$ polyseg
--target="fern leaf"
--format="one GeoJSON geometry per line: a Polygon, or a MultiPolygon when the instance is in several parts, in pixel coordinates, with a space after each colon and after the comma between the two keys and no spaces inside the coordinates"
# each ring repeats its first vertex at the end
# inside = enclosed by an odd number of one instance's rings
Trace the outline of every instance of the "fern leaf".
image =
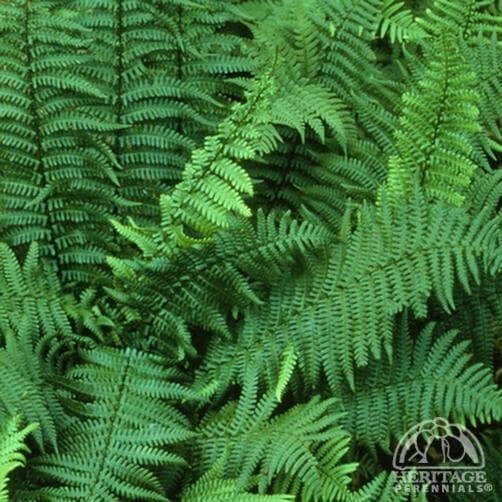
{"type": "Polygon", "coordinates": [[[377,442],[388,451],[392,436],[399,437],[415,424],[434,416],[452,417],[455,421],[488,422],[499,420],[502,413],[502,395],[493,382],[489,369],[478,363],[472,362],[470,354],[466,352],[468,343],[464,341],[457,342],[458,332],[452,331],[444,334],[434,340],[434,325],[427,325],[413,344],[404,319],[397,332],[394,346],[399,348],[391,364],[382,360],[370,364],[367,370],[360,371],[356,377],[356,390],[345,394],[342,407],[347,413],[342,421],[347,429],[354,432],[355,436],[370,446],[377,442]]]}
{"type": "Polygon", "coordinates": [[[476,167],[470,158],[472,147],[470,137],[480,130],[477,120],[479,112],[477,107],[478,95],[473,89],[474,77],[464,62],[454,38],[443,34],[438,39],[436,47],[436,57],[431,63],[420,85],[420,92],[405,94],[403,98],[403,110],[396,136],[397,155],[390,158],[387,184],[389,193],[394,200],[399,200],[409,197],[417,180],[421,183],[428,198],[435,200],[440,200],[459,206],[464,200],[464,189],[469,185],[476,167]]]}
{"type": "Polygon", "coordinates": [[[177,371],[167,368],[163,360],[132,350],[98,349],[80,354],[84,363],[73,367],[62,384],[72,395],[66,406],[80,419],[71,424],[61,439],[59,453],[40,456],[32,464],[33,469],[48,482],[40,491],[41,496],[69,500],[80,500],[84,498],[91,500],[167,500],[160,483],[151,468],[155,466],[185,464],[184,458],[165,448],[188,439],[193,435],[188,429],[188,421],[171,403],[177,400],[194,399],[194,395],[177,382],[177,371]],[[85,396],[87,401],[78,401],[79,396],[85,396]]]}
{"type": "Polygon", "coordinates": [[[30,451],[24,443],[26,437],[37,428],[37,424],[32,424],[22,428],[20,426],[20,419],[16,417],[4,418],[0,432],[0,502],[8,502],[9,498],[8,489],[9,473],[19,467],[23,467],[26,461],[24,453],[30,451]]]}

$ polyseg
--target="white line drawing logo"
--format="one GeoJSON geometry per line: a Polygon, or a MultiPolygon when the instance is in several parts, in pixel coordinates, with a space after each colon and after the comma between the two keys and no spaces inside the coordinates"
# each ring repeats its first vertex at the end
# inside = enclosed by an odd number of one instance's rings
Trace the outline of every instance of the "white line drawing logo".
{"type": "Polygon", "coordinates": [[[484,453],[478,440],[471,431],[462,425],[450,422],[444,418],[437,417],[432,420],[428,420],[420,423],[408,430],[401,438],[394,452],[393,461],[394,469],[400,471],[412,469],[417,470],[465,470],[483,469],[485,464],[484,453]],[[433,449],[435,453],[435,461],[430,457],[433,449]]]}

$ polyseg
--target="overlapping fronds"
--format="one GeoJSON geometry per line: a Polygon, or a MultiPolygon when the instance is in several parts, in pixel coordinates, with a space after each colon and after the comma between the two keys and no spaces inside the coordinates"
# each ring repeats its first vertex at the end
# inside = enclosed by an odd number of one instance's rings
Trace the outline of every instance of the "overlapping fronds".
{"type": "Polygon", "coordinates": [[[435,416],[450,416],[459,423],[499,420],[502,413],[502,395],[492,380],[490,368],[474,362],[467,350],[469,343],[465,341],[458,341],[458,332],[450,331],[438,337],[432,324],[428,325],[414,341],[410,336],[405,318],[396,333],[394,345],[397,349],[391,364],[386,360],[372,361],[368,367],[356,373],[355,391],[346,391],[342,400],[342,408],[346,413],[342,420],[344,427],[369,446],[379,443],[384,449],[388,449],[393,435],[398,438],[414,425],[435,416]]]}
{"type": "MultiPolygon", "coordinates": [[[[501,1],[440,0],[0,0],[0,436],[0,499],[21,502],[68,501],[318,502],[409,501],[476,499],[499,500],[502,335],[501,114],[501,1]],[[486,483],[454,482],[459,491],[443,490],[444,479],[405,479],[392,472],[394,448],[411,428],[437,417],[450,424],[441,433],[468,427],[484,451],[486,483]]],[[[427,468],[446,467],[456,475],[460,456],[442,457],[435,443],[427,453],[427,468]]],[[[414,456],[405,470],[414,476],[414,456]]]]}
{"type": "Polygon", "coordinates": [[[281,415],[272,416],[277,403],[273,397],[267,396],[257,399],[255,387],[251,384],[245,388],[241,399],[237,402],[230,402],[215,414],[209,414],[197,432],[196,444],[199,466],[204,471],[221,458],[225,459],[223,471],[229,476],[237,477],[239,486],[245,486],[258,468],[257,484],[263,490],[273,482],[279,494],[282,488],[295,491],[301,500],[314,500],[333,493],[347,491],[348,476],[356,466],[339,463],[347,450],[348,438],[342,429],[336,425],[339,416],[332,411],[332,400],[320,401],[317,397],[307,403],[297,405],[281,415]]]}
{"type": "Polygon", "coordinates": [[[198,326],[227,336],[229,331],[226,313],[231,309],[234,317],[248,306],[262,303],[261,289],[253,285],[254,280],[268,285],[278,280],[291,266],[298,266],[328,245],[329,237],[323,229],[304,222],[300,225],[287,213],[279,216],[274,213],[267,215],[259,211],[255,225],[247,219],[225,232],[217,233],[212,243],[199,249],[191,248],[179,251],[174,257],[161,255],[154,259],[110,260],[117,282],[116,287],[107,291],[121,304],[121,318],[131,329],[141,331],[141,339],[149,339],[149,345],[182,355],[193,351],[188,326],[198,326]]]}
{"type": "Polygon", "coordinates": [[[2,239],[15,246],[26,246],[34,240],[39,240],[43,254],[51,256],[65,279],[93,281],[97,273],[94,265],[101,263],[110,247],[106,237],[106,217],[114,203],[118,203],[114,190],[114,163],[99,134],[115,130],[115,125],[95,116],[91,110],[100,105],[105,97],[102,89],[86,74],[91,61],[86,51],[89,41],[86,32],[76,21],[74,12],[60,11],[57,2],[31,2],[27,0],[16,0],[0,4],[0,63],[2,70],[0,81],[0,127],[2,142],[0,157],[2,164],[0,234],[2,239]]]}

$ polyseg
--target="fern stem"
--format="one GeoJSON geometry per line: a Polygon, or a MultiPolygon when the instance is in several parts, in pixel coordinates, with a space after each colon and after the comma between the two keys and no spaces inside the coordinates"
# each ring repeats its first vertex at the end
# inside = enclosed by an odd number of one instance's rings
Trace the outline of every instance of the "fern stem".
{"type": "MultiPolygon", "coordinates": [[[[209,166],[218,161],[224,153],[226,148],[234,134],[244,127],[248,120],[252,115],[268,89],[263,84],[254,97],[248,108],[240,119],[239,121],[232,121],[233,129],[227,133],[227,136],[221,140],[219,145],[213,156],[208,162],[209,166]]],[[[197,188],[198,184],[207,174],[207,170],[203,170],[191,178],[190,179],[190,186],[188,190],[177,206],[178,211],[182,211],[185,204],[189,203],[190,199],[197,188]]],[[[276,51],[273,63],[267,75],[273,76],[277,68],[279,55],[276,51]]],[[[175,217],[172,222],[176,225],[180,223],[175,217]]]]}
{"type": "Polygon", "coordinates": [[[432,136],[428,144],[428,148],[425,152],[425,157],[419,169],[420,186],[424,186],[427,169],[426,169],[431,159],[431,155],[437,147],[437,140],[443,123],[450,81],[449,74],[449,53],[448,49],[445,45],[445,40],[443,36],[442,41],[442,47],[445,59],[444,70],[445,71],[441,96],[441,100],[437,108],[435,124],[432,136]]]}

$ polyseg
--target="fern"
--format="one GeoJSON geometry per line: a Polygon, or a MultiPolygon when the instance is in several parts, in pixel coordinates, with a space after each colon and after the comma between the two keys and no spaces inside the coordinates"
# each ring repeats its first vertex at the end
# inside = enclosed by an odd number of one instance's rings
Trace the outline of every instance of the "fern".
{"type": "Polygon", "coordinates": [[[435,0],[431,8],[427,12],[427,21],[421,23],[428,29],[433,32],[437,32],[441,30],[456,30],[466,38],[474,36],[481,32],[485,32],[489,33],[500,24],[501,16],[494,16],[486,12],[486,8],[493,4],[493,0],[473,1],[475,0],[457,0],[451,1],[439,0],[435,0]]]}
{"type": "Polygon", "coordinates": [[[1,186],[2,200],[1,236],[13,246],[27,246],[31,241],[39,240],[43,254],[52,256],[64,279],[92,281],[96,274],[95,264],[102,263],[109,247],[105,233],[106,217],[116,199],[113,190],[113,163],[97,135],[115,128],[115,124],[97,120],[91,110],[101,103],[106,94],[85,74],[86,65],[91,64],[85,50],[88,42],[85,31],[74,20],[74,14],[63,16],[55,2],[33,2],[18,0],[0,5],[1,28],[2,33],[1,58],[2,73],[0,99],[3,112],[0,118],[0,128],[4,144],[1,154],[3,173],[1,186]]]}
{"type": "Polygon", "coordinates": [[[452,37],[443,34],[438,40],[436,47],[437,58],[432,61],[420,85],[420,92],[403,96],[403,109],[396,138],[396,143],[399,154],[389,160],[388,186],[390,195],[396,199],[409,196],[417,179],[422,185],[428,197],[458,205],[464,200],[463,188],[469,185],[476,166],[469,157],[472,150],[470,136],[480,130],[477,121],[478,111],[477,106],[478,96],[473,90],[474,75],[470,73],[452,37]]]}
{"type": "Polygon", "coordinates": [[[500,145],[501,139],[501,134],[499,124],[502,82],[499,72],[495,69],[500,67],[500,62],[502,57],[500,45],[497,41],[497,37],[494,32],[489,40],[479,34],[472,44],[462,43],[461,48],[466,60],[477,77],[476,85],[480,95],[481,99],[479,104],[481,121],[485,128],[493,135],[495,143],[500,145]]]}
{"type": "Polygon", "coordinates": [[[266,216],[259,211],[255,225],[245,220],[239,225],[215,236],[213,243],[200,249],[189,248],[178,253],[173,257],[160,255],[153,259],[147,257],[142,263],[138,260],[109,260],[117,280],[116,287],[108,290],[111,296],[118,301],[123,311],[118,315],[133,330],[148,311],[148,321],[145,328],[141,326],[142,338],[150,340],[150,346],[166,347],[169,353],[180,349],[178,356],[193,352],[188,326],[197,325],[225,335],[229,333],[228,322],[225,315],[226,309],[232,308],[234,317],[249,305],[262,303],[259,288],[253,288],[250,280],[272,283],[283,275],[287,268],[307,260],[317,250],[321,250],[328,244],[328,236],[323,230],[305,222],[300,225],[287,214],[279,216],[274,213],[266,216]],[[174,337],[176,345],[170,344],[174,337]]]}
{"type": "Polygon", "coordinates": [[[191,438],[187,419],[171,404],[173,400],[193,399],[194,395],[177,382],[177,371],[167,368],[162,360],[134,350],[98,349],[81,353],[83,363],[71,369],[62,384],[68,395],[67,409],[83,419],[69,424],[60,442],[60,453],[40,456],[32,465],[33,469],[50,483],[40,491],[36,490],[32,495],[69,500],[80,500],[84,498],[91,500],[166,500],[162,487],[155,475],[148,467],[184,463],[184,459],[174,452],[167,451],[165,447],[191,438]]]}
{"type": "Polygon", "coordinates": [[[502,335],[500,278],[502,270],[501,171],[500,1],[438,0],[8,0],[0,4],[0,499],[18,501],[298,501],[306,502],[419,501],[481,498],[499,500],[502,335]],[[487,485],[462,484],[465,492],[444,491],[434,480],[412,484],[390,472],[394,448],[411,427],[438,416],[469,427],[484,449],[487,485]]]}
{"type": "Polygon", "coordinates": [[[497,242],[499,238],[498,219],[489,221],[481,214],[472,220],[461,210],[435,206],[426,213],[424,199],[420,196],[409,206],[401,205],[397,211],[385,201],[378,210],[368,207],[363,209],[359,226],[350,237],[349,244],[334,255],[331,266],[309,285],[285,289],[283,284],[273,291],[267,308],[257,308],[247,317],[238,342],[238,351],[233,344],[220,347],[210,356],[211,374],[218,380],[223,377],[218,373],[225,367],[226,378],[246,378],[242,368],[256,363],[265,375],[270,374],[279,354],[291,343],[299,357],[299,365],[305,385],[316,387],[323,367],[332,388],[337,388],[341,372],[353,386],[353,365],[362,366],[367,365],[370,354],[380,358],[382,347],[389,355],[392,351],[393,315],[410,306],[418,317],[424,317],[427,312],[427,300],[434,294],[447,313],[455,308],[453,293],[457,281],[467,291],[471,290],[472,278],[476,284],[482,272],[497,273],[500,260],[497,242]]]}
{"type": "Polygon", "coordinates": [[[81,22],[95,34],[96,42],[93,46],[95,66],[89,70],[109,98],[106,107],[96,111],[102,119],[111,121],[121,126],[108,141],[120,168],[116,175],[121,184],[117,189],[121,198],[134,203],[126,212],[148,223],[155,220],[158,215],[157,199],[167,186],[180,179],[183,167],[191,152],[207,133],[214,132],[225,111],[225,95],[237,94],[238,89],[224,80],[226,75],[245,70],[249,65],[245,58],[234,54],[240,43],[238,37],[218,32],[230,17],[213,1],[202,1],[196,9],[189,9],[189,2],[118,0],[104,3],[96,0],[73,0],[73,4],[81,16],[81,22]]]}
{"type": "Polygon", "coordinates": [[[61,287],[50,267],[40,266],[37,246],[32,246],[22,268],[11,250],[4,243],[0,248],[0,286],[3,293],[0,305],[0,324],[2,331],[2,348],[0,348],[0,373],[3,389],[0,399],[0,409],[3,414],[15,415],[20,414],[30,422],[39,424],[33,435],[40,449],[57,449],[57,423],[63,419],[64,414],[52,384],[52,379],[57,373],[58,368],[51,366],[65,348],[61,342],[75,339],[69,317],[77,310],[76,301],[61,292],[61,287]]]}
{"type": "Polygon", "coordinates": [[[478,363],[473,364],[466,352],[467,341],[456,343],[458,333],[451,331],[434,340],[434,325],[428,325],[413,343],[405,319],[397,332],[394,346],[399,348],[391,364],[383,360],[370,364],[367,370],[357,372],[355,391],[347,391],[343,400],[342,408],[346,413],[342,421],[346,429],[354,432],[355,436],[370,446],[378,441],[385,450],[389,448],[391,433],[399,437],[415,424],[434,416],[452,416],[455,421],[464,422],[466,418],[472,422],[490,420],[498,420],[502,412],[502,396],[492,381],[489,369],[478,363]]]}
{"type": "Polygon", "coordinates": [[[18,417],[11,417],[3,420],[2,427],[0,431],[0,450],[1,454],[0,459],[0,502],[8,502],[8,491],[7,487],[9,480],[8,476],[10,472],[17,468],[25,465],[26,459],[23,452],[30,452],[24,443],[26,437],[37,428],[37,424],[32,424],[24,428],[20,428],[20,421],[18,417]]]}
{"type": "Polygon", "coordinates": [[[283,502],[294,499],[289,495],[263,495],[240,491],[238,488],[238,481],[235,479],[222,479],[221,474],[222,462],[219,461],[206,473],[195,482],[187,487],[181,494],[181,502],[218,502],[222,500],[234,500],[237,502],[283,502]]]}
{"type": "MultiPolygon", "coordinates": [[[[186,165],[183,174],[183,180],[177,184],[172,193],[161,196],[161,222],[162,236],[166,241],[162,247],[165,252],[172,253],[177,246],[186,246],[208,238],[218,229],[228,228],[232,213],[242,216],[250,216],[250,211],[243,199],[244,194],[250,195],[254,192],[251,179],[238,163],[242,159],[251,158],[259,152],[264,152],[273,147],[277,139],[277,134],[270,123],[269,100],[270,91],[269,87],[274,81],[267,75],[258,81],[254,90],[250,92],[246,103],[237,105],[229,118],[220,125],[218,135],[207,137],[203,148],[194,151],[191,162],[186,165]]],[[[124,236],[134,241],[137,234],[118,222],[115,222],[115,228],[124,236]]]]}
{"type": "Polygon", "coordinates": [[[386,0],[382,6],[380,17],[379,35],[383,38],[388,34],[390,41],[393,43],[397,41],[401,43],[411,41],[416,42],[425,36],[425,32],[416,21],[412,12],[405,7],[405,1],[386,0]]]}
{"type": "Polygon", "coordinates": [[[251,386],[245,388],[241,400],[237,403],[229,403],[216,414],[202,422],[197,441],[200,456],[199,465],[205,470],[222,456],[226,456],[224,472],[229,476],[238,476],[239,486],[245,486],[253,473],[258,467],[261,473],[257,484],[263,489],[277,476],[281,477],[280,485],[286,487],[291,483],[291,477],[297,476],[300,486],[298,490],[303,500],[309,500],[337,490],[342,491],[349,480],[347,474],[351,472],[355,466],[336,465],[343,455],[347,442],[347,438],[342,430],[334,426],[338,416],[328,411],[332,405],[332,401],[320,402],[315,398],[308,403],[294,407],[284,414],[271,418],[275,405],[275,400],[267,396],[256,402],[256,389],[251,386]]]}

